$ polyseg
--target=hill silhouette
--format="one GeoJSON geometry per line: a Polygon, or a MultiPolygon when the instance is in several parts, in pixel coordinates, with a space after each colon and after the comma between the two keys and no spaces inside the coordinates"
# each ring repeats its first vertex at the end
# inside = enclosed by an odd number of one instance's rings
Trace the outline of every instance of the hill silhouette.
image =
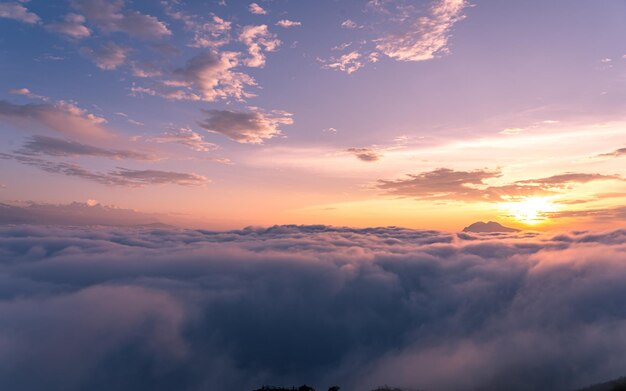
{"type": "Polygon", "coordinates": [[[590,386],[577,390],[578,391],[626,391],[626,377],[621,377],[610,381],[590,386]]]}
{"type": "Polygon", "coordinates": [[[462,232],[485,233],[512,232],[518,232],[521,230],[517,229],[503,226],[497,222],[492,221],[484,222],[480,221],[472,224],[464,228],[462,232]]]}

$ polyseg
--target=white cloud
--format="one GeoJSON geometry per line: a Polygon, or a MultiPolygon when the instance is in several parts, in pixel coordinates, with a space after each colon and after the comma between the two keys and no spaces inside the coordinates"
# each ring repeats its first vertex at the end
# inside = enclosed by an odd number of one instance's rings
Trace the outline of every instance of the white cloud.
{"type": "Polygon", "coordinates": [[[201,47],[216,48],[227,44],[230,40],[231,22],[225,20],[213,14],[211,21],[203,23],[196,28],[195,32],[194,40],[190,46],[195,47],[201,47]]]}
{"type": "Polygon", "coordinates": [[[162,135],[150,139],[150,140],[161,143],[175,143],[180,144],[199,152],[206,152],[214,150],[218,148],[216,144],[205,141],[203,137],[189,128],[172,128],[162,135]]]}
{"type": "Polygon", "coordinates": [[[341,27],[348,29],[355,29],[360,27],[358,24],[350,19],[347,19],[341,23],[341,27]]]}
{"type": "Polygon", "coordinates": [[[144,126],[146,124],[144,123],[133,119],[129,119],[126,121],[134,125],[140,126],[144,126]]]}
{"type": "Polygon", "coordinates": [[[511,135],[513,135],[518,134],[524,131],[526,129],[518,127],[514,127],[512,128],[506,128],[499,132],[502,134],[511,135]]]}
{"type": "Polygon", "coordinates": [[[45,101],[49,100],[49,98],[41,95],[35,94],[27,88],[19,88],[15,89],[12,89],[8,91],[12,94],[18,95],[22,95],[32,99],[37,99],[45,101]]]}
{"type": "Polygon", "coordinates": [[[78,14],[70,13],[65,16],[63,21],[49,24],[45,27],[49,30],[66,36],[73,39],[80,39],[88,37],[91,35],[91,30],[84,25],[86,20],[84,16],[78,14]]]}
{"type": "Polygon", "coordinates": [[[269,32],[267,25],[261,25],[255,26],[249,25],[244,27],[242,32],[239,37],[239,40],[247,46],[250,57],[244,60],[244,65],[251,67],[264,67],[266,59],[264,52],[271,52],[277,50],[281,42],[276,35],[269,32]]]}
{"type": "Polygon", "coordinates": [[[153,78],[162,75],[162,71],[157,63],[150,61],[133,61],[131,65],[131,69],[134,76],[141,78],[153,78]]]}
{"type": "Polygon", "coordinates": [[[267,11],[261,7],[261,6],[256,3],[251,3],[248,8],[251,13],[259,15],[263,15],[267,14],[267,11]]]}
{"type": "MultiPolygon", "coordinates": [[[[234,98],[239,100],[253,96],[246,91],[246,87],[257,85],[253,78],[246,74],[234,71],[234,68],[239,64],[238,53],[234,52],[226,52],[218,53],[214,51],[209,51],[198,55],[189,60],[185,66],[174,71],[173,75],[175,79],[165,82],[166,87],[168,84],[174,87],[194,87],[199,91],[200,99],[208,101],[214,101],[218,99],[234,98]]],[[[174,90],[174,94],[182,92],[182,96],[185,100],[189,95],[180,90],[174,90]]],[[[172,99],[177,99],[174,95],[172,99]]]]}
{"type": "Polygon", "coordinates": [[[459,21],[464,20],[463,10],[469,3],[465,0],[436,0],[430,10],[430,14],[416,19],[405,32],[401,33],[390,34],[378,40],[376,48],[389,57],[401,61],[421,61],[433,59],[437,54],[444,54],[448,52],[448,42],[451,28],[459,21]]]}
{"type": "Polygon", "coordinates": [[[276,25],[277,26],[286,28],[300,26],[302,25],[302,23],[298,21],[294,21],[286,19],[282,19],[277,22],[276,25]]]}
{"type": "Polygon", "coordinates": [[[35,24],[41,21],[40,17],[34,13],[31,12],[25,7],[21,4],[16,2],[8,2],[6,3],[0,3],[0,18],[5,18],[17,20],[26,23],[31,24],[35,24]]]}
{"type": "Polygon", "coordinates": [[[184,66],[177,68],[165,75],[164,79],[154,81],[151,85],[141,86],[133,84],[130,90],[133,96],[144,95],[158,96],[170,100],[213,101],[234,99],[238,101],[242,101],[255,95],[247,91],[247,87],[256,85],[256,81],[246,73],[235,71],[236,67],[240,65],[240,53],[227,51],[221,52],[211,50],[200,53],[188,60],[184,66]]]}
{"type": "Polygon", "coordinates": [[[188,13],[181,10],[174,9],[174,4],[171,2],[163,2],[167,15],[174,19],[182,22],[185,29],[193,34],[193,39],[189,46],[191,47],[214,48],[218,48],[228,43],[231,39],[230,34],[232,23],[214,14],[210,14],[210,20],[204,19],[201,15],[188,13]]]}
{"type": "Polygon", "coordinates": [[[339,70],[350,74],[356,71],[364,66],[363,57],[358,51],[352,51],[341,56],[337,58],[333,57],[328,60],[320,60],[323,64],[323,68],[339,70]]]}

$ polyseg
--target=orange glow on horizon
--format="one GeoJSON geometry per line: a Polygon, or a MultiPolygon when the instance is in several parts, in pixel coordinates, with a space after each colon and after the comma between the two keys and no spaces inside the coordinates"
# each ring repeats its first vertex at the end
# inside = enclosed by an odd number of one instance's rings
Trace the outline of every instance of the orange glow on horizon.
{"type": "Polygon", "coordinates": [[[546,214],[557,210],[556,205],[552,203],[548,197],[529,197],[520,201],[508,202],[502,205],[503,209],[509,213],[514,220],[524,224],[533,226],[548,222],[549,219],[546,214]]]}

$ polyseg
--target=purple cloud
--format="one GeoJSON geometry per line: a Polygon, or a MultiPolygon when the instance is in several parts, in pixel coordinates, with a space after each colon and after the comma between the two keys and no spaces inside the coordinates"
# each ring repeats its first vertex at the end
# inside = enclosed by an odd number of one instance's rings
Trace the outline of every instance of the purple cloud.
{"type": "Polygon", "coordinates": [[[118,45],[112,42],[109,42],[94,49],[87,47],[81,48],[81,53],[92,60],[97,67],[103,70],[114,70],[126,62],[127,57],[131,50],[130,48],[118,45]]]}
{"type": "Polygon", "coordinates": [[[12,19],[23,22],[29,24],[36,24],[41,21],[40,17],[34,13],[29,11],[27,8],[22,5],[23,2],[8,2],[4,3],[0,3],[0,18],[12,19]]]}
{"type": "Polygon", "coordinates": [[[279,226],[223,232],[195,230],[128,228],[72,229],[38,226],[1,226],[0,231],[0,340],[5,348],[0,350],[0,381],[14,389],[58,389],[115,388],[121,390],[166,390],[173,383],[179,389],[253,389],[262,384],[314,384],[319,390],[336,383],[347,389],[370,390],[378,385],[392,383],[407,389],[455,390],[460,389],[574,389],[623,374],[626,311],[617,299],[624,296],[626,230],[601,233],[572,232],[557,236],[517,233],[495,237],[390,228],[351,229],[322,226],[279,226]]]}
{"type": "Polygon", "coordinates": [[[62,139],[39,135],[35,135],[28,140],[24,144],[16,153],[32,156],[43,155],[69,157],[84,156],[101,157],[113,159],[156,160],[154,156],[142,152],[130,150],[107,149],[86,144],[71,140],[62,139]]]}
{"type": "Polygon", "coordinates": [[[221,134],[237,142],[242,143],[261,144],[266,140],[281,135],[280,126],[293,124],[292,114],[282,111],[265,112],[258,109],[253,108],[249,111],[211,110],[203,110],[207,115],[206,119],[198,124],[208,131],[221,134]]]}
{"type": "Polygon", "coordinates": [[[61,101],[50,103],[26,104],[22,105],[0,100],[0,119],[23,128],[31,130],[34,126],[81,138],[94,139],[99,139],[111,137],[111,133],[104,126],[106,119],[93,114],[71,102],[61,101]]]}
{"type": "Polygon", "coordinates": [[[120,32],[140,38],[158,39],[172,34],[167,25],[154,16],[143,14],[137,11],[125,9],[125,0],[72,0],[71,3],[74,9],[86,17],[88,21],[96,26],[105,33],[120,32]]]}
{"type": "Polygon", "coordinates": [[[150,169],[142,170],[129,169],[120,167],[106,172],[94,171],[74,163],[61,162],[43,159],[23,154],[14,154],[0,153],[0,159],[8,160],[12,160],[25,165],[31,166],[52,174],[59,174],[71,177],[75,177],[99,183],[105,185],[136,187],[147,185],[170,184],[185,186],[196,186],[208,183],[208,179],[204,176],[193,173],[184,173],[169,171],[154,170],[150,169]]]}
{"type": "Polygon", "coordinates": [[[360,160],[366,162],[374,162],[379,160],[381,156],[377,151],[371,148],[350,148],[346,151],[353,154],[360,160]]]}
{"type": "Polygon", "coordinates": [[[583,184],[594,181],[623,181],[622,176],[591,173],[569,173],[559,174],[544,178],[522,180],[507,184],[494,186],[488,185],[487,181],[501,177],[500,171],[491,171],[483,169],[471,171],[458,171],[446,168],[440,168],[431,171],[408,175],[404,178],[392,180],[378,180],[378,188],[384,190],[386,194],[419,199],[468,201],[483,201],[494,202],[534,196],[554,195],[576,184],[583,184]]]}
{"type": "Polygon", "coordinates": [[[52,23],[47,25],[46,28],[51,31],[55,32],[76,40],[88,37],[91,35],[91,30],[87,27],[84,24],[86,20],[84,16],[77,14],[69,13],[65,16],[63,21],[52,23]]]}

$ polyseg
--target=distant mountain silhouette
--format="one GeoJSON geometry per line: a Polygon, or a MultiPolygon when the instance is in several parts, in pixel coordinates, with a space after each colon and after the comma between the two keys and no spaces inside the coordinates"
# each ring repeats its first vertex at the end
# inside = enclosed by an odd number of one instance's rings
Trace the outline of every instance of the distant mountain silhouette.
{"type": "MultiPolygon", "coordinates": [[[[306,385],[302,385],[302,386],[296,388],[296,387],[287,388],[285,387],[265,386],[253,391],[315,391],[315,389],[311,387],[306,385]]],[[[328,390],[332,391],[336,391],[339,390],[339,387],[334,388],[332,387],[328,390]]]]}
{"type": "Polygon", "coordinates": [[[617,379],[607,382],[594,385],[577,390],[579,391],[626,391],[626,377],[622,377],[617,379]]]}
{"type": "MultiPolygon", "coordinates": [[[[626,377],[622,377],[610,381],[589,386],[584,388],[578,389],[575,391],[626,391],[626,377]]],[[[315,388],[304,385],[299,387],[283,387],[265,386],[253,391],[315,391],[315,388]]],[[[371,391],[409,391],[400,388],[385,386],[377,388],[371,391]]],[[[328,391],[339,391],[341,387],[335,386],[328,388],[328,391]]],[[[482,222],[481,224],[485,225],[493,222],[486,223],[482,222]]],[[[505,229],[508,229],[496,223],[494,223],[505,229]]]]}
{"type": "Polygon", "coordinates": [[[485,222],[480,221],[472,224],[464,228],[462,232],[485,233],[510,232],[516,232],[520,231],[519,229],[511,228],[503,226],[498,223],[493,221],[485,222]]]}
{"type": "Polygon", "coordinates": [[[142,228],[163,229],[173,229],[177,228],[176,226],[168,224],[157,222],[153,223],[139,224],[133,226],[133,227],[142,228]]]}
{"type": "Polygon", "coordinates": [[[125,209],[99,204],[90,204],[79,202],[74,202],[69,204],[53,204],[31,203],[19,205],[0,203],[0,225],[7,224],[34,224],[80,226],[102,225],[109,226],[132,226],[150,228],[167,228],[172,227],[160,222],[157,215],[144,213],[129,209],[125,209]]]}
{"type": "MultiPolygon", "coordinates": [[[[288,387],[290,388],[285,387],[265,386],[253,391],[315,391],[315,389],[306,385],[298,387],[288,387]]],[[[399,388],[394,388],[387,386],[379,387],[371,391],[405,391],[399,388]]],[[[342,388],[338,386],[333,386],[328,389],[328,391],[338,391],[342,388]]]]}

